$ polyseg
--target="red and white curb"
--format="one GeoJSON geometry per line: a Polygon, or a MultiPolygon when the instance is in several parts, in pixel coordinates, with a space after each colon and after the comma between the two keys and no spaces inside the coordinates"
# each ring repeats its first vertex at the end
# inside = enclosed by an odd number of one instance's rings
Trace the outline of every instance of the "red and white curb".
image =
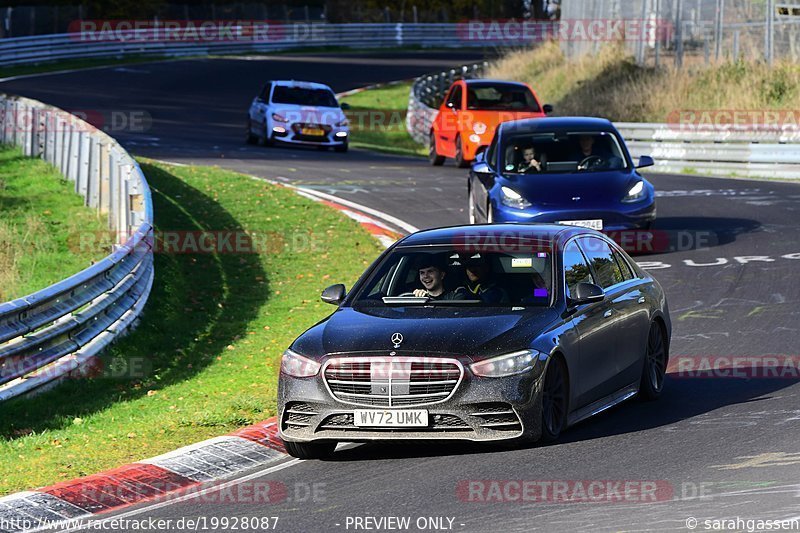
{"type": "MultiPolygon", "coordinates": [[[[267,421],[240,429],[231,434],[203,441],[166,454],[73,480],[0,498],[0,530],[11,532],[49,529],[68,520],[79,519],[141,503],[178,497],[249,470],[280,461],[287,457],[282,441],[278,437],[277,419],[273,417],[267,421]]],[[[280,494],[271,494],[270,498],[280,498],[280,494]]]]}

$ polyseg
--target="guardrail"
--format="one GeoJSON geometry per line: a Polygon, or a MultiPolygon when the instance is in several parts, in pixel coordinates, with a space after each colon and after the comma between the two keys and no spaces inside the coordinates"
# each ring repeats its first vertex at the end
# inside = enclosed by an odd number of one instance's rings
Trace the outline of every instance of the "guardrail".
{"type": "Polygon", "coordinates": [[[706,175],[783,178],[800,178],[800,130],[780,130],[764,128],[747,128],[731,126],[691,126],[676,124],[615,123],[625,140],[632,156],[651,155],[656,162],[655,169],[662,172],[693,172],[706,175]]]}
{"type": "MultiPolygon", "coordinates": [[[[655,161],[655,167],[648,169],[667,173],[695,173],[707,175],[800,179],[800,129],[779,129],[764,127],[709,125],[692,126],[676,123],[620,123],[615,123],[635,160],[641,155],[651,155],[655,161]]],[[[428,146],[430,128],[447,89],[454,79],[479,77],[488,64],[484,63],[423,76],[416,79],[410,90],[406,121],[407,130],[413,139],[421,144],[428,146]]]]}
{"type": "Polygon", "coordinates": [[[71,33],[0,39],[0,65],[17,65],[72,58],[142,56],[174,56],[243,53],[251,52],[262,53],[307,47],[332,47],[377,48],[407,46],[436,47],[476,47],[521,46],[520,40],[502,34],[473,36],[469,23],[416,24],[410,23],[386,23],[382,24],[293,24],[266,26],[233,26],[216,41],[214,35],[204,39],[205,34],[199,31],[199,37],[193,40],[191,35],[145,29],[109,31],[103,34],[101,28],[95,33],[71,33]]]}
{"type": "Polygon", "coordinates": [[[153,281],[152,227],[153,211],[150,189],[136,161],[111,137],[69,113],[33,100],[0,94],[0,143],[21,147],[25,155],[41,158],[60,170],[89,206],[108,216],[110,230],[120,237],[111,254],[88,268],[60,282],[30,295],[0,304],[0,401],[14,397],[65,377],[92,359],[105,347],[131,327],[147,300],[153,281]]]}

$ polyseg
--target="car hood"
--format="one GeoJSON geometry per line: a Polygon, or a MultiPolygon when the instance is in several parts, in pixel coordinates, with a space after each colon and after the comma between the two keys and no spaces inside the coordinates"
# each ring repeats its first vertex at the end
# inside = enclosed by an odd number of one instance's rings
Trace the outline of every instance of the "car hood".
{"type": "Polygon", "coordinates": [[[292,349],[306,356],[318,359],[328,354],[367,352],[380,355],[395,350],[405,355],[414,354],[420,355],[447,354],[460,356],[470,360],[478,360],[527,347],[533,339],[556,320],[558,313],[552,308],[528,308],[522,312],[496,308],[477,308],[440,306],[436,308],[410,307],[393,307],[341,308],[329,317],[308,330],[293,343],[292,349]],[[400,347],[396,349],[391,339],[396,332],[404,336],[400,347]]]}
{"type": "Polygon", "coordinates": [[[581,207],[599,206],[606,206],[610,203],[618,203],[624,196],[637,178],[629,171],[609,171],[605,172],[592,172],[569,174],[547,174],[505,175],[505,185],[515,190],[534,205],[545,206],[565,206],[576,207],[578,201],[581,207]]]}
{"type": "Polygon", "coordinates": [[[284,104],[280,105],[274,105],[272,112],[277,113],[283,116],[291,123],[295,123],[299,122],[304,123],[323,124],[332,126],[345,120],[345,116],[342,110],[338,108],[289,105],[284,104]]]}

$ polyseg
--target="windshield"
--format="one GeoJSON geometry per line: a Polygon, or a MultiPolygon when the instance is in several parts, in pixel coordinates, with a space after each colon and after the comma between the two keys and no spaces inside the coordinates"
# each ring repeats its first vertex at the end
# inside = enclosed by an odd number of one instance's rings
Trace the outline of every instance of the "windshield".
{"type": "Polygon", "coordinates": [[[288,104],[319,107],[339,107],[334,95],[330,90],[324,89],[315,89],[298,87],[280,86],[276,86],[273,92],[272,103],[288,104]]]}
{"type": "Polygon", "coordinates": [[[527,87],[515,84],[497,83],[470,83],[467,87],[467,110],[486,110],[532,112],[539,112],[540,108],[532,93],[527,87]]]}
{"type": "Polygon", "coordinates": [[[549,306],[552,288],[551,252],[527,251],[477,253],[465,252],[450,248],[426,248],[423,252],[415,249],[399,249],[389,254],[377,268],[353,300],[352,306],[419,305],[508,306],[549,306]]]}
{"type": "Polygon", "coordinates": [[[613,132],[543,133],[539,132],[519,133],[512,133],[504,138],[501,167],[505,173],[519,174],[588,172],[623,169],[627,168],[627,163],[620,146],[620,142],[613,132]]]}

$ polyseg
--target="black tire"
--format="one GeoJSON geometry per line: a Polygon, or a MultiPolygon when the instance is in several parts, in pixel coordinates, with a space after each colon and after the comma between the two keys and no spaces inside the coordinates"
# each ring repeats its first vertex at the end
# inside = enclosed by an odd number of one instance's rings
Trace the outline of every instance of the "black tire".
{"type": "Polygon", "coordinates": [[[455,142],[455,163],[458,168],[464,168],[469,167],[470,161],[464,159],[463,153],[463,149],[460,136],[461,135],[457,135],[455,142]]]}
{"type": "Polygon", "coordinates": [[[563,361],[558,356],[549,362],[543,385],[542,393],[541,442],[552,442],[558,439],[561,433],[566,427],[568,408],[568,391],[567,376],[563,361]]]}
{"type": "Polygon", "coordinates": [[[254,145],[258,143],[258,137],[252,133],[251,124],[250,120],[248,117],[246,128],[246,133],[245,140],[247,144],[254,145]]]}
{"type": "Polygon", "coordinates": [[[334,149],[337,152],[343,153],[348,151],[348,143],[344,143],[341,145],[335,146],[334,149]]]}
{"type": "Polygon", "coordinates": [[[432,166],[439,166],[443,165],[445,161],[445,156],[439,155],[436,149],[435,138],[434,132],[432,130],[429,137],[429,160],[432,166]]]}
{"type": "Polygon", "coordinates": [[[274,145],[275,143],[274,139],[270,137],[271,136],[265,134],[263,138],[262,144],[266,147],[270,147],[274,145]]]}
{"type": "Polygon", "coordinates": [[[642,400],[649,401],[654,400],[659,398],[663,390],[664,382],[668,360],[668,350],[667,345],[662,327],[659,322],[654,321],[650,327],[645,355],[644,367],[642,373],[639,392],[639,396],[642,400]]]}
{"type": "Polygon", "coordinates": [[[323,459],[331,456],[335,450],[336,442],[330,442],[324,441],[322,442],[285,442],[285,447],[288,453],[292,456],[301,459],[323,459]]]}

